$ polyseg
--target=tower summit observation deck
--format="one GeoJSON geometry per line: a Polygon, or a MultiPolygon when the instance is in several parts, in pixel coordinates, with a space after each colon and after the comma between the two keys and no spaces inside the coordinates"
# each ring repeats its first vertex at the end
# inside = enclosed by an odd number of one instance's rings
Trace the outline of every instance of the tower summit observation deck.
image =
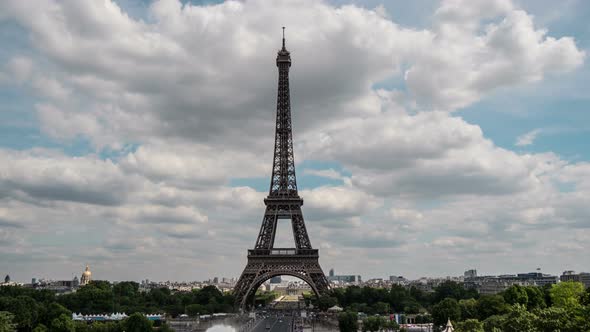
{"type": "Polygon", "coordinates": [[[248,308],[252,302],[253,296],[262,283],[275,276],[282,275],[289,275],[299,278],[308,283],[317,296],[329,289],[329,284],[319,264],[319,253],[317,249],[313,249],[306,229],[301,208],[303,200],[298,194],[294,160],[292,130],[289,79],[289,71],[292,63],[290,53],[286,48],[283,26],[282,48],[277,53],[276,64],[279,74],[278,83],[274,154],[269,194],[264,201],[266,208],[259,234],[254,249],[248,250],[248,262],[234,289],[237,304],[243,309],[248,308]],[[274,248],[278,220],[290,220],[294,238],[294,248],[274,248]]]}

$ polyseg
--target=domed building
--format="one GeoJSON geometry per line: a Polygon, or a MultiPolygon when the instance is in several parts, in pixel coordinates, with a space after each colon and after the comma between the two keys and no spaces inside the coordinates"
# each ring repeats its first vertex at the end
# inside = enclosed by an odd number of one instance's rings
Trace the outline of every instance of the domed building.
{"type": "Polygon", "coordinates": [[[88,265],[86,265],[86,269],[85,270],[82,274],[80,281],[80,285],[83,286],[88,284],[91,280],[91,272],[88,265]]]}

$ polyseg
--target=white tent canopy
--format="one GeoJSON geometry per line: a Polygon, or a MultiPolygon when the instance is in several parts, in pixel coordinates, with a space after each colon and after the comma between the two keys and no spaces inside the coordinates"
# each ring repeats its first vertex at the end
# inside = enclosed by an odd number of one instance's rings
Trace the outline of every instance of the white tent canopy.
{"type": "Polygon", "coordinates": [[[343,311],[343,308],[340,307],[336,305],[335,305],[327,310],[329,311],[327,312],[339,312],[343,311]]]}

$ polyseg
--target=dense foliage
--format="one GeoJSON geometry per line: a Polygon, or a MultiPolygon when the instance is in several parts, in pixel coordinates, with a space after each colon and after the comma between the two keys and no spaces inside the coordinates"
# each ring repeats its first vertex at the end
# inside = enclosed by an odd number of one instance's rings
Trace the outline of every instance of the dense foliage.
{"type": "Polygon", "coordinates": [[[458,332],[527,332],[551,332],[555,331],[566,332],[590,331],[590,288],[585,290],[581,283],[565,282],[546,287],[524,286],[515,285],[500,294],[479,296],[476,292],[463,289],[462,285],[448,280],[436,288],[433,293],[425,293],[416,288],[409,289],[395,285],[390,288],[349,287],[332,290],[330,294],[322,296],[316,304],[322,309],[337,304],[345,309],[345,314],[339,314],[339,323],[345,323],[341,331],[348,331],[351,325],[348,319],[359,312],[370,315],[363,320],[363,331],[384,330],[397,330],[394,326],[390,326],[384,316],[390,313],[422,314],[417,316],[417,322],[433,322],[436,327],[444,326],[450,317],[458,332]]]}
{"type": "Polygon", "coordinates": [[[96,323],[92,325],[92,331],[116,332],[124,330],[130,331],[132,327],[120,325],[134,323],[141,324],[143,315],[131,315],[135,313],[164,313],[174,317],[185,313],[192,316],[220,312],[233,312],[234,297],[230,294],[223,294],[215,286],[207,286],[202,289],[189,292],[180,292],[172,293],[168,288],[158,288],[145,292],[140,292],[138,283],[132,282],[122,282],[114,284],[104,281],[93,281],[88,285],[81,287],[77,292],[58,296],[47,290],[37,290],[20,287],[0,287],[0,332],[8,324],[16,324],[18,331],[34,331],[38,332],[49,331],[90,331],[86,323],[82,322],[73,322],[71,318],[72,312],[86,314],[101,314],[117,312],[124,312],[131,316],[122,324],[115,322],[96,323]]]}

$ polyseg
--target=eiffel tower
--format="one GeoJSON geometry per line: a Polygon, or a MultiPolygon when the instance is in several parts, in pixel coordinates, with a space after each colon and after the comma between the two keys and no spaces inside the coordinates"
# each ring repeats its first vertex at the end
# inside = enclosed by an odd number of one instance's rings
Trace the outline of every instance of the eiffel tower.
{"type": "Polygon", "coordinates": [[[275,276],[282,275],[294,276],[306,282],[317,296],[329,289],[329,284],[319,264],[319,254],[318,249],[313,249],[306,229],[301,208],[303,201],[298,194],[295,171],[293,148],[290,103],[289,80],[289,69],[291,65],[290,53],[285,47],[284,26],[283,29],[282,49],[278,51],[276,62],[279,71],[276,126],[273,164],[269,195],[264,201],[266,208],[259,234],[254,249],[248,250],[248,262],[234,289],[236,303],[241,309],[246,309],[252,304],[254,294],[263,282],[275,276]],[[278,223],[280,219],[290,219],[294,236],[295,248],[274,248],[274,242],[278,223]]]}

